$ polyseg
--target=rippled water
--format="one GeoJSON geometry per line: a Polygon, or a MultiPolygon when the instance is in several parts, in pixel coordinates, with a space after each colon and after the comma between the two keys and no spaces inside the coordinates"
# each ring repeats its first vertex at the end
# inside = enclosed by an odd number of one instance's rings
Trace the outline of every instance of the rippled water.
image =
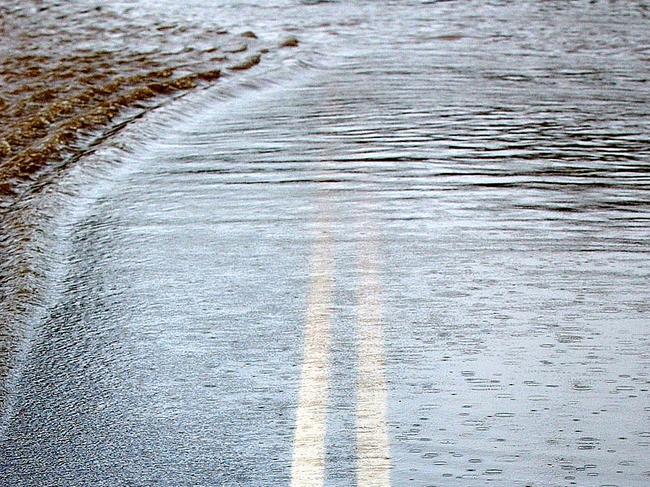
{"type": "Polygon", "coordinates": [[[22,372],[13,382],[13,401],[0,452],[0,478],[10,485],[277,485],[318,485],[300,480],[301,460],[314,457],[327,485],[643,486],[650,482],[649,444],[650,299],[650,170],[647,11],[643,2],[490,2],[402,2],[270,2],[261,7],[237,2],[212,8],[196,1],[180,9],[172,3],[140,4],[143,16],[188,17],[204,23],[218,16],[226,27],[243,25],[272,34],[295,32],[304,40],[296,57],[162,110],[140,122],[31,202],[47,224],[32,259],[42,259],[45,288],[22,372]],[[301,416],[314,428],[302,435],[301,416]]]}
{"type": "Polygon", "coordinates": [[[0,48],[0,209],[4,214],[36,186],[40,186],[62,167],[69,165],[102,141],[147,112],[189,91],[215,84],[220,79],[259,65],[263,57],[277,57],[280,48],[299,46],[299,40],[292,36],[274,40],[262,40],[251,30],[230,32],[213,21],[207,23],[203,17],[176,15],[171,19],[126,5],[97,2],[48,2],[6,0],[0,7],[0,33],[4,40],[0,48]]]}

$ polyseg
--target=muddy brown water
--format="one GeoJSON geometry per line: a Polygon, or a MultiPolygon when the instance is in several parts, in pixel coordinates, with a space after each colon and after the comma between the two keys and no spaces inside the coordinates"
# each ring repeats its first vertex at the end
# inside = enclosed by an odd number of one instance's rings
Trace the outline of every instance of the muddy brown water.
{"type": "Polygon", "coordinates": [[[2,338],[15,351],[0,442],[0,478],[8,485],[198,485],[645,486],[650,480],[650,286],[649,14],[645,2],[343,2],[276,1],[257,5],[241,3],[114,2],[109,10],[143,25],[194,25],[194,33],[213,25],[238,35],[249,29],[275,47],[290,35],[300,38],[298,49],[270,51],[259,65],[148,113],[18,202],[3,224],[33,236],[27,241],[6,237],[5,269],[24,269],[3,283],[14,303],[3,310],[4,320],[20,319],[15,332],[2,338]]]}
{"type": "MultiPolygon", "coordinates": [[[[248,69],[258,64],[271,47],[262,44],[251,30],[231,33],[215,24],[201,25],[188,19],[176,19],[170,22],[133,13],[131,8],[110,8],[99,2],[95,5],[48,2],[10,2],[2,6],[1,33],[4,39],[0,54],[0,125],[0,204],[5,209],[30,187],[51,172],[55,163],[62,163],[87,150],[92,139],[100,139],[143,109],[154,107],[166,99],[214,82],[224,74],[248,69]]],[[[291,37],[272,47],[296,47],[296,38],[291,37]]]]}

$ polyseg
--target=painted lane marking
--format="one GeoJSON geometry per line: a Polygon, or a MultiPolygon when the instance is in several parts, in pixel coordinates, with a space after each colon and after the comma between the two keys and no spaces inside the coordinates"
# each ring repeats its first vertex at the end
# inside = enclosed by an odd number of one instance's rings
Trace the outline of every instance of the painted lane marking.
{"type": "Polygon", "coordinates": [[[390,452],[387,420],[388,390],[385,371],[385,357],[381,302],[380,298],[381,286],[377,267],[379,256],[377,248],[377,239],[372,230],[361,250],[360,263],[360,283],[358,299],[358,314],[357,323],[359,348],[358,353],[357,435],[357,487],[390,487],[390,452]]]}
{"type": "Polygon", "coordinates": [[[312,275],[305,328],[303,363],[301,373],[291,475],[291,487],[318,487],[324,485],[325,477],[325,445],[327,410],[329,394],[329,378],[331,330],[331,315],[333,284],[333,274],[332,245],[329,231],[326,227],[316,241],[312,266],[312,275]]]}

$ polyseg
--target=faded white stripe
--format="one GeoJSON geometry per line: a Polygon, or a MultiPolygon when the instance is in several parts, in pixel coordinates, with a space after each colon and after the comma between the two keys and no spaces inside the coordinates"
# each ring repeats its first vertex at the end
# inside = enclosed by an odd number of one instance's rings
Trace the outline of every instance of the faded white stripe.
{"type": "Polygon", "coordinates": [[[358,299],[358,337],[359,341],[358,360],[357,438],[357,486],[362,487],[386,487],[390,485],[390,454],[387,418],[388,391],[385,373],[385,358],[383,328],[382,323],[381,288],[378,269],[377,237],[371,233],[361,249],[360,264],[360,285],[358,299]]]}
{"type": "Polygon", "coordinates": [[[291,478],[291,486],[296,487],[318,487],[324,485],[325,475],[325,444],[327,407],[329,394],[330,338],[333,279],[332,243],[327,227],[316,242],[312,267],[312,277],[305,328],[304,349],[296,423],[291,478]]]}

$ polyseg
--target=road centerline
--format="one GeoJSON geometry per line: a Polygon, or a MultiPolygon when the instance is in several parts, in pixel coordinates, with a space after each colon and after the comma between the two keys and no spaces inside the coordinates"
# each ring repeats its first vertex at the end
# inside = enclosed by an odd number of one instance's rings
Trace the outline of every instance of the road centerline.
{"type": "Polygon", "coordinates": [[[374,231],[370,229],[361,249],[359,260],[360,283],[358,294],[358,314],[357,319],[358,341],[357,448],[357,487],[390,487],[390,451],[387,421],[388,391],[385,369],[385,351],[382,320],[381,289],[378,266],[379,255],[377,237],[374,231]]]}
{"type": "Polygon", "coordinates": [[[316,240],[312,265],[312,271],[307,313],[305,325],[304,350],[295,428],[291,478],[291,487],[314,487],[323,486],[325,479],[325,444],[329,390],[331,331],[331,314],[333,287],[333,265],[331,236],[326,221],[320,228],[320,234],[316,240]]]}

